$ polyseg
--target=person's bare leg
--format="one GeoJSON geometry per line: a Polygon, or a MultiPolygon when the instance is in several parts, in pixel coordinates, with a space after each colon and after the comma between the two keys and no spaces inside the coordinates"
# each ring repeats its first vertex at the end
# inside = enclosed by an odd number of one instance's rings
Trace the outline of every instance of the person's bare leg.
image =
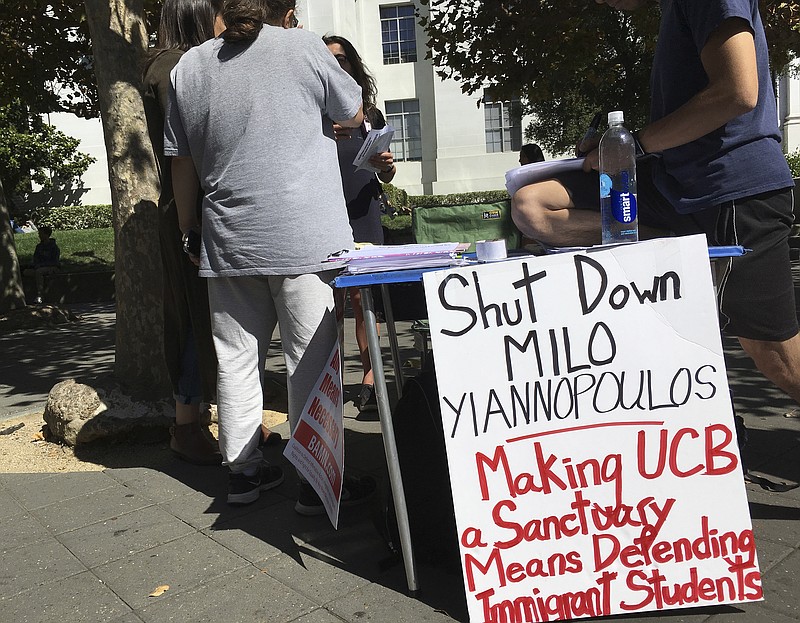
{"type": "Polygon", "coordinates": [[[552,246],[588,246],[600,243],[600,216],[598,212],[575,206],[565,187],[557,180],[548,180],[526,186],[515,193],[512,199],[512,218],[518,229],[526,236],[552,246]]]}
{"type": "Polygon", "coordinates": [[[362,384],[367,385],[374,385],[374,381],[369,353],[366,331],[361,303],[361,296],[359,288],[350,288],[349,292],[355,323],[355,335],[360,357],[362,363],[363,375],[362,384]]]}
{"type": "Polygon", "coordinates": [[[199,403],[191,404],[182,404],[178,401],[176,401],[175,408],[176,415],[175,419],[176,425],[181,425],[185,424],[198,423],[200,422],[200,407],[199,403]]]}
{"type": "MultiPolygon", "coordinates": [[[[566,189],[558,180],[547,180],[523,187],[512,197],[512,219],[524,236],[551,246],[588,246],[601,243],[600,215],[596,206],[576,206],[566,189]]],[[[646,226],[639,223],[639,236],[641,240],[671,236],[670,232],[646,226]]]]}
{"type": "Polygon", "coordinates": [[[740,337],[739,341],[743,349],[753,360],[755,364],[764,376],[785,392],[800,405],[800,333],[787,340],[781,342],[754,340],[740,337]]]}

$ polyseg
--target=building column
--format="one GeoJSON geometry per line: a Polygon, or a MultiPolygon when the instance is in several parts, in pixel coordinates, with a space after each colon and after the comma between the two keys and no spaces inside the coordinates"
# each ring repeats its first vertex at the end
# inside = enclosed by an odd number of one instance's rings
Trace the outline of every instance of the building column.
{"type": "Polygon", "coordinates": [[[783,139],[786,152],[791,153],[800,149],[800,76],[794,75],[798,67],[796,60],[793,65],[779,80],[778,94],[779,100],[778,106],[779,114],[779,123],[782,129],[783,139]]]}

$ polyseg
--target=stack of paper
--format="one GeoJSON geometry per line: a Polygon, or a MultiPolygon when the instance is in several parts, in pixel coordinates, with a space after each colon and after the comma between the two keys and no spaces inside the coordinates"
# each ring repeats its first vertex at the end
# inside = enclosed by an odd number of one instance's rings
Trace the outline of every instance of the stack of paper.
{"type": "Polygon", "coordinates": [[[349,274],[359,274],[385,271],[447,266],[457,263],[461,254],[469,248],[469,244],[465,243],[449,243],[396,245],[386,246],[370,245],[354,251],[349,251],[329,257],[326,261],[344,263],[345,272],[349,274]]]}

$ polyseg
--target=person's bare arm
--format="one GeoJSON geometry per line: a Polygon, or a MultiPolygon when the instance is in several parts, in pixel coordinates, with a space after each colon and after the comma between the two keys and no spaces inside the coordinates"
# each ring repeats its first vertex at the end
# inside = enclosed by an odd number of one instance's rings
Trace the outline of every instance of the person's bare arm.
{"type": "Polygon", "coordinates": [[[344,127],[352,128],[359,127],[362,123],[364,119],[363,110],[363,106],[360,106],[356,115],[352,118],[348,120],[334,120],[334,122],[344,127]]]}
{"type": "Polygon", "coordinates": [[[717,129],[736,117],[752,110],[757,105],[759,88],[754,38],[748,22],[739,18],[730,18],[723,21],[711,35],[701,51],[701,61],[709,78],[707,86],[674,112],[639,131],[639,139],[646,152],[658,152],[693,141],[717,129]]]}
{"type": "MultiPolygon", "coordinates": [[[[640,130],[637,134],[641,145],[646,152],[659,152],[691,142],[717,129],[736,117],[753,109],[757,105],[759,89],[754,39],[749,24],[741,18],[730,18],[723,21],[709,37],[701,53],[701,61],[709,78],[709,84],[674,112],[640,130]]],[[[583,167],[586,171],[600,169],[597,149],[587,155],[583,167]]]]}
{"type": "Polygon", "coordinates": [[[178,156],[172,158],[171,170],[172,174],[173,189],[178,215],[180,229],[184,233],[192,229],[198,229],[199,225],[196,210],[199,188],[199,182],[192,158],[178,156]]]}

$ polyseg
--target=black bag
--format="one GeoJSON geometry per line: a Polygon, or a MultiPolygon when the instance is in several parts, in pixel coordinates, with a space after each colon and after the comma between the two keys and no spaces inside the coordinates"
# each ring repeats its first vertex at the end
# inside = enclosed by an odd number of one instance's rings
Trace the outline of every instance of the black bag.
{"type": "MultiPolygon", "coordinates": [[[[408,513],[413,550],[418,560],[460,574],[460,556],[441,417],[434,366],[431,358],[419,375],[408,379],[403,387],[403,393],[394,410],[394,429],[408,513]]],[[[391,493],[388,489],[383,505],[379,528],[393,553],[400,554],[400,544],[396,518],[391,493]]]]}

